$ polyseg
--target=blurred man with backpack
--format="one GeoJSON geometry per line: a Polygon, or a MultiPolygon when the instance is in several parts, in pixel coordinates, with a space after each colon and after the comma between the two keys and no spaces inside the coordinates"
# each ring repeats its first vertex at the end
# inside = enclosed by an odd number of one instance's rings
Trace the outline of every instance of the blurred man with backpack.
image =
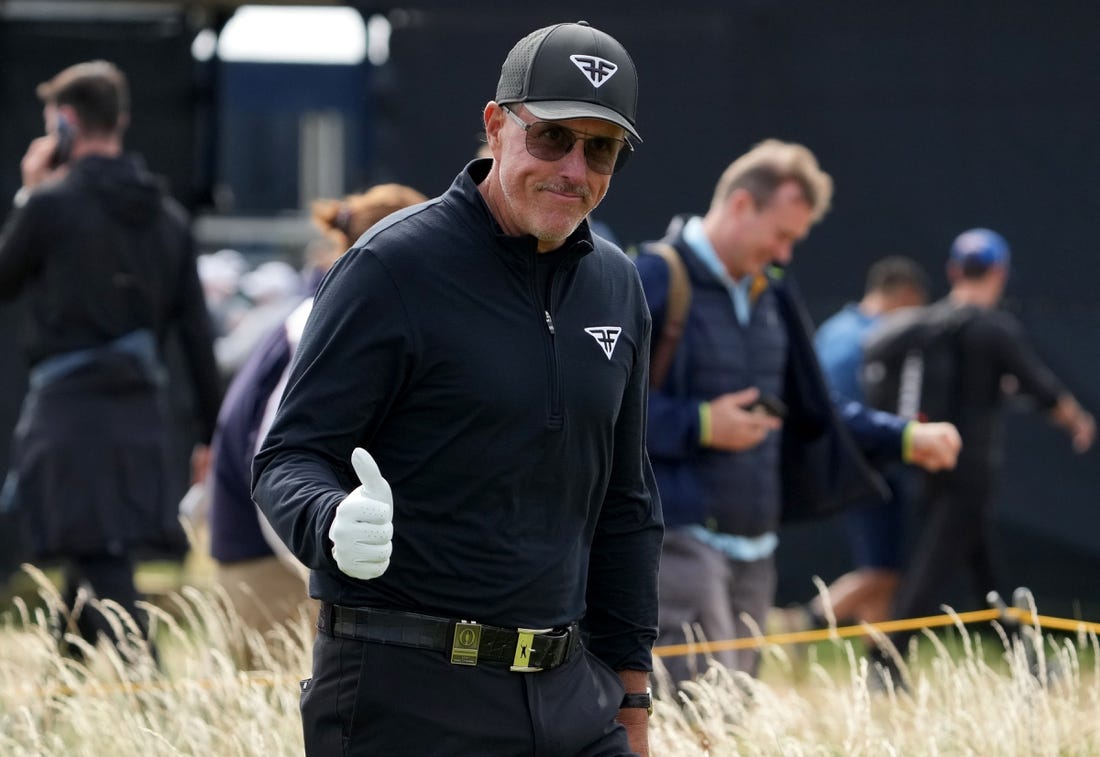
{"type": "MultiPolygon", "coordinates": [[[[647,445],[662,498],[666,528],[659,578],[659,642],[674,645],[694,629],[710,641],[751,637],[773,603],[777,579],[774,556],[781,520],[830,511],[858,497],[884,493],[884,484],[869,462],[904,460],[934,469],[953,466],[959,439],[951,424],[924,424],[869,410],[858,403],[832,400],[811,345],[809,320],[793,281],[782,269],[792,261],[794,247],[825,214],[831,201],[832,181],[805,146],[768,139],[732,163],[718,180],[707,215],[675,220],[665,240],[644,246],[636,262],[654,323],[647,445]]],[[[758,658],[756,650],[721,651],[714,655],[725,666],[755,674],[758,658]]],[[[677,683],[700,671],[692,658],[669,657],[665,665],[677,683]]]]}

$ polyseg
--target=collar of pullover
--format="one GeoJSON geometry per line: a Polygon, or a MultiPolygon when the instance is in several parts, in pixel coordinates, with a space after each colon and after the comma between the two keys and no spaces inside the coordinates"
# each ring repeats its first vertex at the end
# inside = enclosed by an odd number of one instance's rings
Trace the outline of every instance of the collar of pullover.
{"type": "MultiPolygon", "coordinates": [[[[490,235],[496,242],[495,248],[507,259],[533,265],[537,251],[537,239],[531,234],[512,236],[504,233],[478,189],[478,185],[485,179],[492,165],[492,159],[478,159],[468,164],[455,180],[448,194],[453,197],[463,212],[464,217],[469,218],[475,228],[487,228],[482,224],[487,223],[490,235]]],[[[566,259],[579,258],[595,249],[587,217],[563,243],[562,248],[566,259]]]]}

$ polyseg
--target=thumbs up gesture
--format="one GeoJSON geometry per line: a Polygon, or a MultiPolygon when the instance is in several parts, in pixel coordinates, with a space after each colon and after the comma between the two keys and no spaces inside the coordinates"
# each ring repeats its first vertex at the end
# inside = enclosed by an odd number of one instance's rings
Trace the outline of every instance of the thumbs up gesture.
{"type": "Polygon", "coordinates": [[[390,485],[382,476],[376,462],[366,450],[356,447],[350,459],[361,484],[340,502],[328,535],[333,544],[332,555],[341,571],[355,578],[367,580],[379,577],[387,569],[392,551],[392,534],[393,499],[390,485]]]}

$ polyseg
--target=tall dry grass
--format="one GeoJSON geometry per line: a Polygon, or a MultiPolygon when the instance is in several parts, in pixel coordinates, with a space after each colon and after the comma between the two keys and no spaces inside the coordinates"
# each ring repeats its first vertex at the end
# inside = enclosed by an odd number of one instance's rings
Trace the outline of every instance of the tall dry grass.
{"type": "Polygon", "coordinates": [[[652,738],[655,756],[670,757],[680,755],[841,755],[859,757],[890,755],[1060,756],[1100,754],[1100,675],[1095,635],[1057,640],[1029,627],[1011,635],[1001,628],[995,649],[984,650],[983,637],[959,626],[960,648],[952,650],[935,635],[900,661],[905,686],[880,685],[860,643],[836,642],[841,658],[828,665],[810,661],[802,679],[790,672],[799,666],[783,648],[766,649],[773,672],[762,681],[712,665],[699,683],[685,685],[680,703],[664,699],[656,702],[652,738]]]}
{"type": "Polygon", "coordinates": [[[128,639],[117,650],[106,643],[90,649],[71,633],[65,639],[81,649],[83,661],[61,656],[52,630],[65,615],[58,593],[43,575],[35,574],[44,605],[33,609],[17,598],[0,631],[0,755],[71,755],[106,756],[201,755],[205,757],[268,755],[299,755],[303,752],[298,707],[298,680],[308,675],[313,619],[303,617],[291,626],[280,626],[263,637],[243,625],[223,595],[187,587],[169,596],[164,605],[145,604],[159,653],[159,666],[146,645],[139,640],[132,622],[116,607],[103,607],[128,639]]]}
{"type": "MultiPolygon", "coordinates": [[[[659,696],[650,728],[654,757],[685,755],[1100,755],[1100,680],[1096,638],[1044,637],[1027,628],[1022,635],[1004,634],[985,650],[983,638],[959,628],[960,647],[926,646],[904,666],[910,690],[874,692],[868,685],[870,671],[858,644],[836,642],[832,661],[812,660],[801,666],[785,648],[767,648],[764,680],[756,680],[712,666],[702,680],[686,688],[684,701],[659,696]],[[1027,645],[1036,641],[1043,649],[1043,668],[1032,670],[1027,645]]],[[[216,593],[186,587],[156,606],[149,606],[160,654],[160,666],[133,634],[132,623],[116,613],[119,629],[132,632],[120,651],[106,646],[83,648],[83,662],[59,656],[50,623],[65,617],[56,591],[42,575],[37,576],[42,602],[32,608],[18,599],[0,627],[0,755],[117,756],[195,755],[206,757],[302,754],[297,681],[308,674],[313,619],[306,618],[262,636],[245,629],[228,603],[216,593]]]]}

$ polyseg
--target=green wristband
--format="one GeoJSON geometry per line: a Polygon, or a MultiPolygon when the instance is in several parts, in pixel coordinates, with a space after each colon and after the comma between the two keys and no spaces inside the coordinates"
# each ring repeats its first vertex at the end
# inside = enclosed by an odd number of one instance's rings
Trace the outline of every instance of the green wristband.
{"type": "Polygon", "coordinates": [[[709,401],[699,404],[699,411],[700,434],[699,433],[700,444],[704,446],[709,446],[711,442],[712,432],[711,410],[709,401]]]}
{"type": "Polygon", "coordinates": [[[901,443],[901,458],[903,462],[908,463],[912,461],[913,446],[913,442],[912,438],[917,421],[909,421],[903,429],[901,443]]]}

